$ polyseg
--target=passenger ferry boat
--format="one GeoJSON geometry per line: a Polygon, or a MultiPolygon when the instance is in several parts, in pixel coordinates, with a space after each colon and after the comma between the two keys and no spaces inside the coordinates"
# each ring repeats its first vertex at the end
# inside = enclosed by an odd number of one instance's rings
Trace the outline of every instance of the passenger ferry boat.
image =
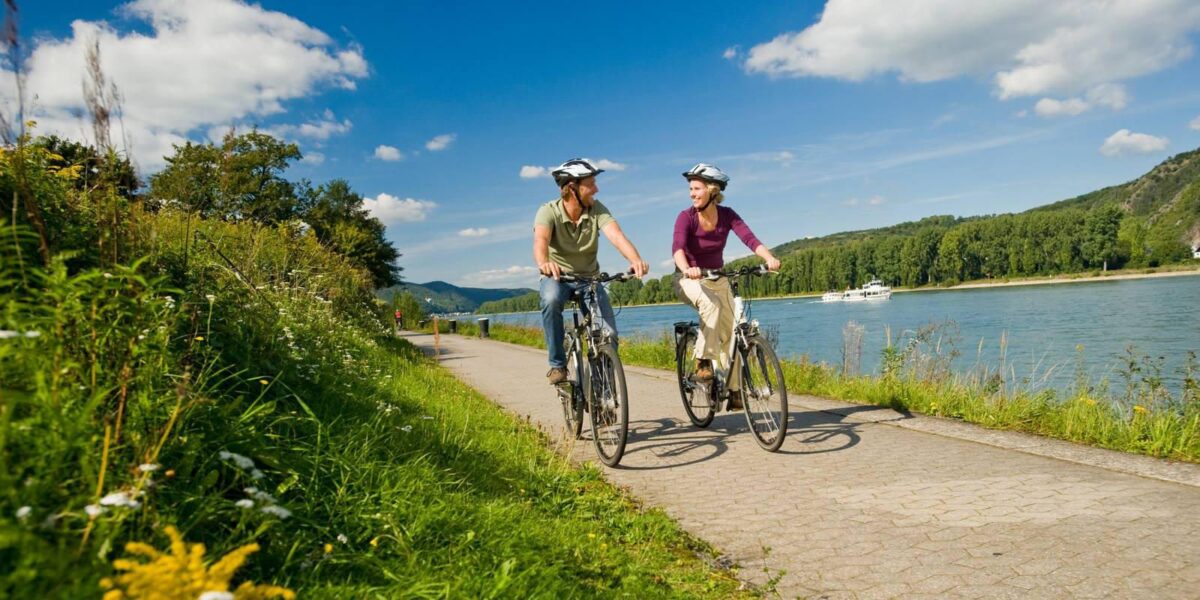
{"type": "Polygon", "coordinates": [[[885,286],[878,278],[872,278],[868,283],[861,288],[857,289],[849,289],[844,292],[837,292],[833,291],[824,293],[821,300],[823,302],[849,302],[889,300],[892,292],[891,287],[885,286]]]}

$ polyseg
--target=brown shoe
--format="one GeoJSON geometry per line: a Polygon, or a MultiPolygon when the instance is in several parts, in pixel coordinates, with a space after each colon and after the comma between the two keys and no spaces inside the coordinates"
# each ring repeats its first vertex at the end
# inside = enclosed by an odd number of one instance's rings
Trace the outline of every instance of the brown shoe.
{"type": "Polygon", "coordinates": [[[697,361],[697,366],[693,378],[698,381],[704,382],[708,382],[712,381],[714,375],[710,360],[706,359],[701,359],[697,361]]]}
{"type": "Polygon", "coordinates": [[[730,390],[728,393],[728,397],[727,410],[740,410],[744,408],[740,390],[730,390]]]}
{"type": "Polygon", "coordinates": [[[552,385],[557,385],[566,381],[568,376],[568,371],[564,368],[551,368],[546,375],[548,382],[552,385]]]}

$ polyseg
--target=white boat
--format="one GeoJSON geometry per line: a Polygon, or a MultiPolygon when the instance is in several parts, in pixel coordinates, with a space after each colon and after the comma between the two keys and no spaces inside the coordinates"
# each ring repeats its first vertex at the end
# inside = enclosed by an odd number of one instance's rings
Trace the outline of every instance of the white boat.
{"type": "Polygon", "coordinates": [[[889,300],[892,293],[891,288],[882,284],[879,279],[873,278],[868,283],[861,288],[857,289],[849,289],[844,292],[826,292],[822,297],[821,302],[855,302],[871,300],[889,300]]]}
{"type": "Polygon", "coordinates": [[[866,300],[889,300],[892,292],[890,287],[883,285],[881,281],[873,278],[861,289],[866,300]]]}

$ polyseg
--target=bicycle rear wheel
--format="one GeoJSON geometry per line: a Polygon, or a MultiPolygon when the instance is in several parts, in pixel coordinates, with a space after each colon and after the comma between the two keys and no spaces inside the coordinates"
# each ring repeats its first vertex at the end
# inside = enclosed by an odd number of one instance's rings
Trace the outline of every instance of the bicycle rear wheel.
{"type": "Polygon", "coordinates": [[[577,338],[572,334],[568,332],[566,343],[568,350],[567,357],[568,379],[563,384],[559,384],[559,395],[562,406],[565,424],[568,432],[573,438],[578,439],[582,430],[584,405],[582,399],[586,383],[586,375],[577,338]]]}
{"type": "Polygon", "coordinates": [[[590,379],[589,410],[592,426],[593,440],[600,459],[607,466],[616,466],[622,457],[626,446],[628,426],[628,408],[626,383],[622,364],[615,348],[610,344],[604,344],[596,348],[596,357],[592,364],[589,375],[590,379]]]}
{"type": "Polygon", "coordinates": [[[788,414],[786,389],[782,371],[778,358],[768,342],[763,338],[755,336],[748,339],[740,391],[748,424],[759,445],[772,453],[780,448],[786,434],[788,414]]]}
{"type": "Polygon", "coordinates": [[[681,398],[685,411],[692,424],[703,429],[712,423],[715,413],[715,408],[710,389],[711,384],[707,386],[696,383],[693,378],[696,370],[693,357],[697,336],[695,329],[691,329],[681,335],[676,347],[676,367],[678,384],[681,398]]]}

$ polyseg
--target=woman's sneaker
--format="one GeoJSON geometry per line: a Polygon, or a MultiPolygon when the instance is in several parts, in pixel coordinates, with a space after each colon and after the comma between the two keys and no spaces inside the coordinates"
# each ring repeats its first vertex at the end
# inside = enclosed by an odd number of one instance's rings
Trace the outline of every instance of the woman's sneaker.
{"type": "Polygon", "coordinates": [[[551,368],[546,375],[548,382],[552,385],[557,385],[567,381],[568,371],[564,368],[551,368]]]}

